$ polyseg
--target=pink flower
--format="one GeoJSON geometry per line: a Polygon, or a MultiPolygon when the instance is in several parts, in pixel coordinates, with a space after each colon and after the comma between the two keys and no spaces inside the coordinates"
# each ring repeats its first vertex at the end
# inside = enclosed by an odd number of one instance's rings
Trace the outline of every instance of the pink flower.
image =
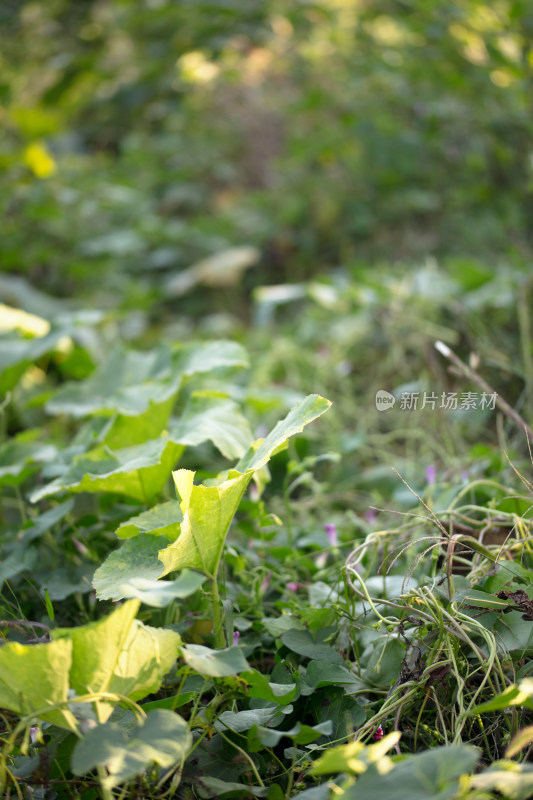
{"type": "Polygon", "coordinates": [[[324,529],[327,535],[329,542],[331,546],[337,546],[338,542],[337,533],[337,529],[335,524],[325,524],[324,529]]]}
{"type": "Polygon", "coordinates": [[[41,741],[40,740],[40,730],[38,726],[33,726],[31,727],[30,728],[30,740],[33,745],[37,742],[41,741]]]}
{"type": "Polygon", "coordinates": [[[299,589],[301,588],[302,584],[291,581],[286,584],[286,588],[291,592],[295,592],[299,589]]]}
{"type": "Polygon", "coordinates": [[[373,741],[378,741],[382,739],[384,735],[383,727],[380,724],[374,731],[372,737],[373,741]]]}
{"type": "Polygon", "coordinates": [[[377,511],[373,508],[368,508],[366,512],[364,513],[364,517],[367,522],[373,522],[377,516],[377,511]]]}
{"type": "Polygon", "coordinates": [[[427,482],[430,486],[436,483],[437,470],[435,465],[430,465],[426,467],[425,473],[427,482]]]}
{"type": "Polygon", "coordinates": [[[233,646],[237,646],[239,641],[240,636],[240,632],[239,631],[235,631],[233,635],[233,646]]]}

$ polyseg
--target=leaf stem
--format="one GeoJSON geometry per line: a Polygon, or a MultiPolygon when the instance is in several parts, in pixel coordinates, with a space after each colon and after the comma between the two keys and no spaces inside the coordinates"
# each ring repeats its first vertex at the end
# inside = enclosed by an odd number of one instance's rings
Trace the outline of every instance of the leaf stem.
{"type": "Polygon", "coordinates": [[[147,508],[149,508],[150,504],[147,495],[146,490],[143,479],[142,474],[140,469],[137,469],[137,473],[142,493],[144,502],[147,508]]]}
{"type": "Polygon", "coordinates": [[[215,645],[216,649],[220,649],[224,648],[225,644],[221,610],[220,603],[220,597],[218,587],[217,577],[216,574],[211,577],[211,594],[213,618],[213,625],[215,640],[215,645]]]}
{"type": "Polygon", "coordinates": [[[113,795],[110,789],[104,785],[106,780],[107,776],[105,768],[102,764],[98,764],[96,767],[98,777],[100,784],[102,796],[103,800],[113,800],[113,795]]]}
{"type": "Polygon", "coordinates": [[[261,787],[266,787],[258,772],[255,764],[251,756],[231,739],[224,734],[221,730],[218,730],[218,734],[226,741],[238,751],[240,752],[243,757],[247,760],[250,765],[256,779],[261,787]]]}

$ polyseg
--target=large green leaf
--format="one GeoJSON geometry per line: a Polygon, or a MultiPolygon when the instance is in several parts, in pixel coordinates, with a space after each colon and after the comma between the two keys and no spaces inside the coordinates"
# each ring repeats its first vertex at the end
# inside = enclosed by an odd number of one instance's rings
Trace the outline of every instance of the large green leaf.
{"type": "Polygon", "coordinates": [[[289,649],[298,654],[312,659],[316,661],[324,661],[334,665],[345,666],[345,662],[337,651],[328,645],[316,643],[308,631],[302,630],[290,629],[282,635],[281,640],[289,649]]]}
{"type": "MultiPolygon", "coordinates": [[[[70,685],[79,696],[89,693],[109,692],[111,683],[118,665],[119,659],[129,636],[139,605],[138,600],[131,600],[114,610],[111,615],[90,624],[68,629],[56,629],[51,632],[53,640],[67,639],[72,643],[73,655],[70,676],[70,685]]],[[[112,712],[112,707],[108,707],[108,713],[101,715],[106,717],[112,712]]]]}
{"type": "MultiPolygon", "coordinates": [[[[188,568],[198,570],[211,577],[216,575],[230,524],[257,465],[259,469],[265,462],[265,454],[255,461],[253,451],[250,461],[254,466],[245,472],[230,470],[218,485],[194,485],[194,471],[177,469],[173,474],[180,501],[180,512],[173,518],[177,505],[168,502],[129,520],[118,529],[118,536],[132,537],[123,548],[111,554],[94,575],[94,586],[102,599],[119,599],[125,597],[143,597],[143,591],[152,592],[152,587],[142,581],[153,581],[173,571],[188,568]],[[175,538],[177,523],[180,519],[179,535],[169,546],[167,537],[175,538]],[[156,541],[158,545],[157,555],[161,568],[156,560],[156,541]]],[[[300,402],[265,440],[274,450],[284,441],[282,436],[291,435],[329,407],[330,402],[313,396],[310,403],[300,402]]],[[[228,409],[227,400],[201,393],[191,408],[190,420],[204,413],[206,406],[222,408],[220,420],[228,409]]],[[[166,586],[159,599],[169,596],[171,588],[166,586]]],[[[206,423],[204,430],[207,434],[212,428],[206,423]]],[[[148,595],[144,596],[149,603],[148,595]]]]}
{"type": "Polygon", "coordinates": [[[171,412],[175,402],[175,392],[158,402],[150,399],[146,410],[137,415],[116,413],[108,420],[98,441],[113,450],[144,443],[148,440],[157,438],[166,430],[171,412]]]}
{"type": "Polygon", "coordinates": [[[189,470],[179,470],[173,473],[177,490],[181,498],[181,505],[183,516],[180,535],[175,542],[159,552],[159,557],[164,566],[163,575],[175,570],[187,567],[200,570],[210,577],[216,574],[230,524],[253,474],[252,470],[244,474],[232,470],[228,474],[228,479],[218,486],[193,486],[194,472],[189,470]]]}
{"type": "Polygon", "coordinates": [[[111,553],[100,567],[94,572],[93,585],[100,599],[106,599],[119,600],[125,597],[136,596],[133,583],[140,578],[150,581],[155,580],[161,576],[163,568],[161,562],[158,558],[158,552],[168,541],[164,536],[144,533],[126,541],[120,548],[111,553]]]}
{"type": "Polygon", "coordinates": [[[206,581],[206,576],[185,569],[175,581],[151,580],[142,577],[132,578],[119,585],[116,591],[117,596],[128,598],[136,598],[146,605],[159,608],[164,608],[177,599],[183,599],[194,593],[206,581]]]}
{"type": "Polygon", "coordinates": [[[52,414],[60,413],[80,417],[95,413],[118,411],[125,413],[139,414],[147,408],[150,399],[154,399],[146,388],[156,391],[154,386],[142,387],[143,383],[149,380],[158,363],[168,361],[170,355],[166,346],[146,353],[136,353],[127,350],[121,345],[115,347],[104,362],[98,366],[92,375],[84,381],[69,383],[61,387],[47,404],[47,411],[52,414]],[[130,398],[127,393],[137,382],[139,391],[137,397],[130,398]]]}
{"type": "Polygon", "coordinates": [[[246,660],[241,650],[237,647],[232,647],[221,650],[215,650],[199,645],[190,644],[182,648],[182,655],[186,663],[196,671],[203,675],[211,677],[225,677],[239,674],[250,670],[250,666],[246,660]]]}
{"type": "Polygon", "coordinates": [[[302,689],[302,694],[310,694],[316,689],[324,686],[333,685],[342,685],[346,687],[345,691],[352,691],[364,688],[365,684],[358,676],[351,672],[345,667],[332,663],[328,660],[313,660],[308,664],[305,676],[305,683],[302,689]]]}
{"type": "Polygon", "coordinates": [[[248,752],[257,752],[264,747],[274,748],[284,736],[293,740],[295,744],[304,745],[309,744],[324,735],[328,736],[332,733],[333,727],[329,720],[314,726],[310,726],[297,723],[293,728],[285,730],[279,730],[258,725],[254,725],[249,731],[247,739],[247,746],[248,752]]]}
{"type": "Polygon", "coordinates": [[[327,687],[326,689],[316,690],[311,697],[309,705],[318,724],[329,720],[332,725],[332,739],[337,741],[349,736],[352,730],[356,730],[365,722],[366,716],[364,709],[351,697],[346,695],[341,687],[327,687]]]}
{"type": "Polygon", "coordinates": [[[166,770],[183,761],[192,745],[192,738],[186,722],[170,710],[156,709],[136,725],[131,737],[115,723],[108,722],[90,730],[77,745],[72,754],[71,762],[72,770],[75,775],[82,775],[99,766],[105,766],[108,774],[103,783],[105,788],[110,789],[142,773],[154,762],[166,770]]]}
{"type": "MultiPolygon", "coordinates": [[[[134,619],[140,605],[138,600],[130,600],[118,608],[108,617],[78,628],[53,630],[52,635],[54,640],[66,639],[72,641],[72,664],[70,672],[70,685],[78,695],[106,692],[117,693],[137,700],[158,689],[164,676],[169,670],[177,656],[181,641],[178,634],[168,630],[149,628],[134,619]]],[[[99,721],[106,721],[114,707],[108,702],[98,700],[95,704],[99,721]]]]}
{"type": "Polygon", "coordinates": [[[13,711],[21,716],[39,712],[38,717],[68,730],[76,730],[76,722],[72,714],[67,708],[46,711],[47,708],[57,703],[66,703],[68,696],[69,678],[72,656],[72,643],[68,639],[44,644],[27,646],[16,642],[3,645],[0,649],[0,707],[13,711]]]}
{"type": "MultiPolygon", "coordinates": [[[[240,412],[236,403],[222,395],[210,393],[195,393],[190,398],[180,420],[172,424],[170,434],[165,432],[155,439],[114,450],[109,446],[107,426],[101,432],[101,440],[97,446],[87,452],[74,456],[72,463],[55,480],[34,492],[31,499],[35,501],[62,491],[79,492],[111,492],[126,495],[147,504],[151,503],[160,492],[186,446],[194,446],[209,440],[228,458],[240,457],[249,445],[252,438],[248,423],[240,412]]],[[[133,438],[138,438],[140,432],[136,428],[138,417],[131,422],[135,430],[133,438]]],[[[181,514],[177,514],[174,523],[181,522],[181,514]]],[[[158,408],[150,408],[150,413],[155,413],[158,408]]],[[[170,538],[177,538],[176,529],[170,538]]],[[[143,424],[140,431],[146,431],[143,424]]],[[[110,441],[120,440],[113,437],[110,441]]]]}
{"type": "Polygon", "coordinates": [[[118,549],[109,555],[105,561],[94,573],[93,584],[99,598],[115,600],[137,598],[146,604],[158,607],[165,607],[174,599],[187,597],[199,588],[204,581],[205,577],[187,570],[174,581],[157,581],[163,574],[163,566],[158,557],[158,551],[169,541],[163,536],[144,533],[128,540],[118,549]]]}
{"type": "Polygon", "coordinates": [[[169,437],[183,445],[194,446],[210,440],[227,459],[241,458],[250,446],[253,438],[249,424],[240,412],[238,406],[235,402],[220,394],[211,392],[196,392],[191,395],[183,414],[177,421],[171,423],[169,427],[169,437]]]}
{"type": "MultiPolygon", "coordinates": [[[[524,619],[524,614],[516,610],[505,614],[505,619],[500,613],[491,626],[492,634],[496,635],[498,643],[504,652],[512,652],[522,658],[533,655],[533,627],[530,620],[524,619]]],[[[487,618],[483,623],[486,627],[490,624],[487,618]]]]}
{"type": "Polygon", "coordinates": [[[288,438],[302,431],[305,426],[329,409],[331,405],[330,401],[318,395],[309,395],[293,407],[285,418],[277,423],[274,428],[260,444],[257,448],[252,448],[242,457],[235,469],[243,473],[249,470],[258,470],[267,463],[272,454],[286,442],[288,438]]]}
{"type": "Polygon", "coordinates": [[[148,504],[160,493],[183,449],[181,446],[170,440],[166,434],[159,438],[134,446],[111,452],[106,446],[101,445],[88,453],[75,458],[72,464],[62,476],[34,492],[30,498],[33,503],[45,497],[65,491],[74,492],[108,492],[122,494],[148,504]]]}
{"type": "Polygon", "coordinates": [[[137,701],[159,690],[164,677],[168,674],[178,655],[181,647],[181,637],[174,631],[145,625],[136,619],[129,632],[124,649],[121,653],[112,679],[109,685],[110,691],[125,695],[131,699],[137,701]]]}
{"type": "Polygon", "coordinates": [[[479,757],[479,751],[475,747],[468,745],[454,745],[447,747],[440,747],[408,757],[384,775],[373,763],[369,768],[343,796],[348,800],[373,800],[377,797],[392,797],[396,800],[451,800],[456,797],[459,789],[459,778],[473,770],[479,757]]]}
{"type": "Polygon", "coordinates": [[[179,534],[179,524],[183,519],[180,502],[173,500],[162,504],[157,505],[147,511],[129,519],[121,524],[115,533],[119,538],[126,539],[142,534],[163,535],[168,539],[174,541],[179,534]]]}
{"type": "Polygon", "coordinates": [[[363,678],[369,685],[378,686],[383,688],[390,687],[391,683],[395,681],[401,669],[406,652],[405,645],[399,640],[388,635],[384,635],[376,638],[373,643],[373,647],[368,657],[366,667],[363,672],[363,678]]]}
{"type": "Polygon", "coordinates": [[[236,712],[228,711],[223,712],[216,720],[214,727],[219,730],[229,730],[237,732],[241,732],[249,730],[255,725],[266,725],[274,716],[278,714],[278,709],[270,707],[268,708],[259,708],[240,711],[236,712]]]}
{"type": "Polygon", "coordinates": [[[272,637],[276,638],[291,629],[300,630],[304,630],[306,629],[304,624],[299,617],[284,612],[280,617],[265,617],[260,621],[266,630],[272,637]]]}
{"type": "Polygon", "coordinates": [[[128,416],[134,416],[144,413],[149,407],[151,402],[160,404],[176,394],[184,377],[197,373],[204,373],[222,367],[246,367],[248,363],[244,349],[238,343],[223,340],[218,342],[193,343],[172,348],[165,344],[146,352],[128,350],[120,346],[116,347],[107,360],[85,381],[66,385],[60,389],[47,405],[49,413],[64,413],[79,417],[97,413],[117,413],[128,416]]]}
{"type": "Polygon", "coordinates": [[[172,366],[180,375],[189,376],[196,374],[210,372],[216,369],[243,367],[249,367],[249,360],[246,351],[241,345],[234,341],[221,339],[217,341],[205,342],[195,342],[184,345],[175,345],[172,360],[172,366]]]}
{"type": "Polygon", "coordinates": [[[144,412],[136,416],[117,414],[102,433],[101,442],[114,449],[141,443],[149,439],[156,438],[166,429],[170,439],[185,446],[195,446],[210,440],[227,459],[240,458],[252,443],[252,435],[248,422],[241,413],[237,404],[222,393],[204,391],[191,393],[181,417],[168,420],[174,404],[175,394],[158,403],[150,400],[148,407],[144,412]]]}
{"type": "Polygon", "coordinates": [[[326,411],[332,403],[316,395],[311,395],[296,405],[289,413],[256,448],[252,447],[239,462],[236,469],[228,472],[225,480],[217,486],[194,485],[194,472],[187,470],[179,470],[173,473],[184,517],[178,539],[158,554],[164,565],[163,575],[177,569],[188,567],[201,570],[208,576],[216,576],[228,529],[241,499],[255,471],[266,464],[271,454],[284,444],[287,438],[302,430],[304,426],[326,411]]]}
{"type": "Polygon", "coordinates": [[[247,691],[248,697],[257,698],[282,705],[286,705],[294,701],[300,692],[297,683],[280,684],[268,681],[270,680],[255,669],[249,673],[240,676],[246,680],[248,686],[247,691]]]}

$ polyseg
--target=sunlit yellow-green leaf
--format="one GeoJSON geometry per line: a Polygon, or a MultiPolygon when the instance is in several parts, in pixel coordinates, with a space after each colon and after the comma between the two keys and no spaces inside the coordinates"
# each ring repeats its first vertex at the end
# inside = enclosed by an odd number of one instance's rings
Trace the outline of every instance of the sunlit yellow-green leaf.
{"type": "Polygon", "coordinates": [[[158,553],[164,567],[163,576],[174,570],[187,567],[200,570],[209,576],[215,576],[228,529],[242,497],[253,475],[252,471],[242,474],[232,470],[228,474],[228,479],[219,486],[193,486],[194,472],[187,470],[177,470],[174,475],[177,491],[181,498],[181,505],[183,516],[180,535],[176,541],[158,553]]]}
{"type": "Polygon", "coordinates": [[[164,575],[174,570],[186,567],[200,570],[212,577],[216,575],[227,532],[242,497],[255,471],[264,466],[275,451],[284,444],[289,437],[301,431],[304,426],[326,411],[332,403],[319,396],[311,395],[296,405],[288,414],[257,447],[251,447],[238,463],[236,469],[228,471],[226,478],[218,485],[194,485],[194,472],[187,470],[178,470],[172,474],[180,497],[183,516],[180,535],[175,542],[159,552],[159,557],[164,565],[164,575]]]}
{"type": "MultiPolygon", "coordinates": [[[[119,607],[109,616],[87,625],[69,629],[56,629],[51,633],[54,640],[66,640],[72,642],[72,663],[70,671],[70,685],[78,695],[105,693],[115,693],[135,699],[139,699],[158,689],[164,676],[177,656],[181,641],[179,635],[171,631],[146,627],[134,619],[141,603],[133,598],[119,607]]],[[[114,709],[112,703],[96,698],[96,708],[99,720],[103,723],[114,709]]]]}
{"type": "Polygon", "coordinates": [[[68,708],[45,710],[57,703],[64,703],[68,700],[69,676],[72,659],[72,642],[68,640],[58,640],[47,644],[25,645],[15,642],[9,643],[0,647],[0,708],[8,709],[22,716],[38,713],[39,718],[63,728],[76,730],[75,720],[68,708]]]}

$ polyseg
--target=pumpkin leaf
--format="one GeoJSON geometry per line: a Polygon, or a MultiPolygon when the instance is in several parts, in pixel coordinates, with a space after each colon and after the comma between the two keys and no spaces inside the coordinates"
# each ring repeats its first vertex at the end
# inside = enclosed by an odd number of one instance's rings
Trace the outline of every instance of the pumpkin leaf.
{"type": "Polygon", "coordinates": [[[138,722],[130,736],[115,723],[107,722],[90,730],[76,746],[72,754],[71,762],[72,770],[75,775],[83,775],[100,765],[105,766],[108,774],[103,780],[104,788],[109,790],[145,771],[154,762],[164,769],[168,769],[184,760],[192,745],[192,738],[186,722],[174,712],[163,709],[155,709],[148,714],[146,718],[138,722]]]}

